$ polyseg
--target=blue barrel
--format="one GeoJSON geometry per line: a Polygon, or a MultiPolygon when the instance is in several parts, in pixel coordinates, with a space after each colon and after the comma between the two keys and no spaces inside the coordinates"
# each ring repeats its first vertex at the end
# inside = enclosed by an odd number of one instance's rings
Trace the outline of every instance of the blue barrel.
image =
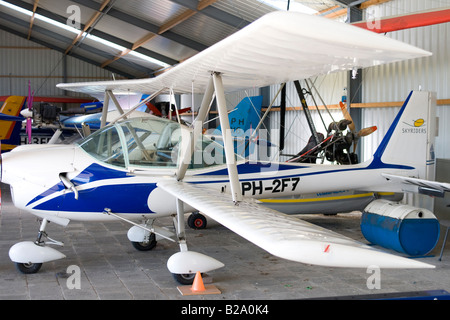
{"type": "Polygon", "coordinates": [[[375,200],[364,209],[361,219],[361,229],[362,233],[367,240],[372,243],[390,249],[413,256],[420,256],[425,255],[434,249],[439,239],[440,231],[440,227],[439,222],[432,212],[428,210],[400,204],[384,200],[375,200]]]}

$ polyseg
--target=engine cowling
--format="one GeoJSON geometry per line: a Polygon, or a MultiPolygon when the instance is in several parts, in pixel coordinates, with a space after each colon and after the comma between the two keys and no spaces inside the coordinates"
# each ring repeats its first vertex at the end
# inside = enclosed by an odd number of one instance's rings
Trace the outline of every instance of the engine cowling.
{"type": "Polygon", "coordinates": [[[368,205],[363,211],[361,219],[361,230],[365,238],[372,243],[390,249],[413,256],[425,255],[434,249],[439,239],[440,231],[439,221],[431,211],[424,209],[400,204],[385,200],[375,200],[368,205]]]}

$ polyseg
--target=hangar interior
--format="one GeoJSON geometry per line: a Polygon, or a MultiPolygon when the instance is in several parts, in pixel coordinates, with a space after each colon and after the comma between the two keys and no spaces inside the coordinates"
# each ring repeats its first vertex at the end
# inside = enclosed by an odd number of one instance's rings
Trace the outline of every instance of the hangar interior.
{"type": "MultiPolygon", "coordinates": [[[[450,0],[421,1],[417,0],[277,0],[128,0],[0,0],[0,95],[3,100],[12,95],[27,96],[32,89],[37,103],[49,101],[63,110],[78,109],[81,102],[95,101],[92,96],[56,88],[58,83],[132,79],[155,77],[242,29],[266,14],[276,11],[299,11],[348,24],[366,20],[376,26],[380,19],[395,17],[399,20],[410,15],[437,12],[435,21],[394,31],[385,31],[383,35],[431,52],[432,56],[388,64],[351,72],[339,72],[320,76],[300,84],[311,93],[305,97],[318,132],[326,133],[328,124],[344,118],[338,102],[347,102],[354,124],[360,129],[377,126],[376,131],[360,139],[356,151],[360,161],[368,161],[378,147],[411,90],[428,91],[436,94],[436,129],[434,149],[436,161],[436,181],[450,182],[450,128],[449,43],[450,23],[439,17],[439,13],[449,16],[450,0]]],[[[162,244],[147,257],[129,247],[125,223],[71,223],[65,229],[51,225],[52,233],[64,240],[67,259],[50,263],[37,275],[18,275],[7,255],[10,246],[21,239],[33,239],[36,228],[35,217],[13,208],[6,184],[2,186],[2,214],[0,218],[1,255],[0,284],[12,290],[0,292],[0,299],[182,299],[166,269],[167,251],[177,251],[176,246],[162,244]],[[82,265],[82,287],[88,290],[71,290],[66,287],[65,268],[69,265],[82,265]]],[[[213,272],[212,281],[223,287],[223,294],[204,299],[300,299],[438,290],[450,291],[448,249],[444,251],[443,260],[437,261],[450,218],[448,196],[426,199],[406,196],[402,202],[410,204],[426,202],[441,223],[439,243],[424,261],[432,260],[439,266],[432,272],[387,271],[380,289],[370,290],[366,284],[367,273],[351,270],[305,267],[273,257],[213,221],[203,230],[187,230],[187,237],[193,239],[191,246],[203,246],[204,251],[223,257],[229,269],[213,272]]],[[[226,94],[227,109],[232,110],[245,97],[262,95],[262,112],[273,105],[262,125],[274,134],[269,139],[276,145],[281,144],[280,136],[284,137],[282,150],[276,147],[271,149],[270,160],[284,162],[300,152],[307,144],[311,133],[295,83],[287,83],[285,89],[286,110],[281,110],[280,84],[226,94]]],[[[336,216],[308,215],[306,219],[330,229],[341,228],[350,238],[363,239],[359,229],[359,213],[352,212],[336,216]]],[[[202,94],[158,96],[155,101],[170,101],[179,109],[189,108],[193,111],[182,117],[189,123],[201,106],[202,94]]],[[[217,112],[213,104],[207,126],[212,129],[218,126],[217,112]]]]}

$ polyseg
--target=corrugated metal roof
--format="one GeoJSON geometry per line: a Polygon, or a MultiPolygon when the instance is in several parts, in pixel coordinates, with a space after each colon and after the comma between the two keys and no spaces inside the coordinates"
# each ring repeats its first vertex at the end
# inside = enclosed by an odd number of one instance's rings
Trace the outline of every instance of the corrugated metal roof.
{"type": "Polygon", "coordinates": [[[224,0],[213,3],[212,6],[219,9],[236,16],[248,21],[253,21],[266,14],[277,10],[271,6],[267,5],[264,0],[224,0]]]}
{"type": "MultiPolygon", "coordinates": [[[[110,0],[39,0],[36,14],[58,21],[63,25],[69,25],[71,21],[81,22],[81,29],[88,24],[88,32],[101,38],[120,45],[127,49],[132,49],[171,65],[186,59],[219,41],[267,13],[277,10],[269,5],[267,0],[216,0],[202,8],[198,8],[199,0],[130,0],[126,1],[110,0]],[[162,31],[162,26],[169,27],[162,31]]],[[[162,66],[125,55],[114,60],[114,55],[124,54],[117,50],[91,40],[85,39],[78,42],[79,47],[70,49],[67,54],[82,58],[86,54],[86,60],[108,70],[114,64],[114,72],[122,72],[125,77],[139,77],[149,74],[162,66]]],[[[6,7],[0,3],[0,30],[14,30],[16,35],[27,38],[30,27],[30,17],[35,0],[18,1],[7,0],[3,2],[20,8],[21,12],[6,7]]],[[[31,40],[65,53],[78,34],[64,31],[61,27],[42,22],[37,15],[31,28],[31,40]]],[[[319,10],[336,5],[332,0],[296,0],[296,1],[319,10]]]]}
{"type": "Polygon", "coordinates": [[[135,0],[129,0],[125,1],[118,1],[114,3],[114,8],[121,11],[125,12],[136,17],[137,18],[144,19],[156,25],[160,26],[172,18],[181,14],[186,8],[181,5],[177,4],[168,0],[153,0],[149,1],[135,0]]]}
{"type": "Polygon", "coordinates": [[[217,39],[223,39],[238,30],[236,28],[215,20],[203,14],[200,13],[193,16],[189,19],[181,23],[172,29],[176,33],[192,39],[208,46],[210,46],[219,41],[221,41],[217,39]]]}

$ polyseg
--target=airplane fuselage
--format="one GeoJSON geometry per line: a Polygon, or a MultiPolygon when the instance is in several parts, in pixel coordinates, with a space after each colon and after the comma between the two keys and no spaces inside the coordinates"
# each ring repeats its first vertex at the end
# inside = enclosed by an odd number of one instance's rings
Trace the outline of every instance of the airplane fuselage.
{"type": "MultiPolygon", "coordinates": [[[[77,145],[55,145],[51,146],[23,146],[8,154],[3,155],[2,181],[11,185],[12,196],[15,206],[38,216],[63,223],[67,220],[84,221],[100,221],[116,219],[103,213],[108,208],[114,213],[124,215],[129,219],[147,217],[155,218],[176,213],[176,199],[157,186],[158,182],[169,177],[175,178],[176,168],[127,169],[109,165],[96,160],[77,145]],[[73,185],[77,193],[62,182],[61,175],[67,178],[73,185]],[[36,161],[36,153],[47,155],[45,161],[36,161]]],[[[386,179],[381,176],[380,172],[404,173],[414,168],[384,168],[371,162],[356,165],[340,166],[328,165],[249,162],[245,161],[238,164],[241,191],[244,196],[258,199],[291,196],[304,194],[339,190],[398,191],[386,186],[386,179]]],[[[203,186],[206,194],[210,188],[227,193],[230,189],[227,168],[224,164],[201,169],[189,169],[183,181],[203,186]]],[[[186,213],[194,210],[185,206],[186,213]]]]}

